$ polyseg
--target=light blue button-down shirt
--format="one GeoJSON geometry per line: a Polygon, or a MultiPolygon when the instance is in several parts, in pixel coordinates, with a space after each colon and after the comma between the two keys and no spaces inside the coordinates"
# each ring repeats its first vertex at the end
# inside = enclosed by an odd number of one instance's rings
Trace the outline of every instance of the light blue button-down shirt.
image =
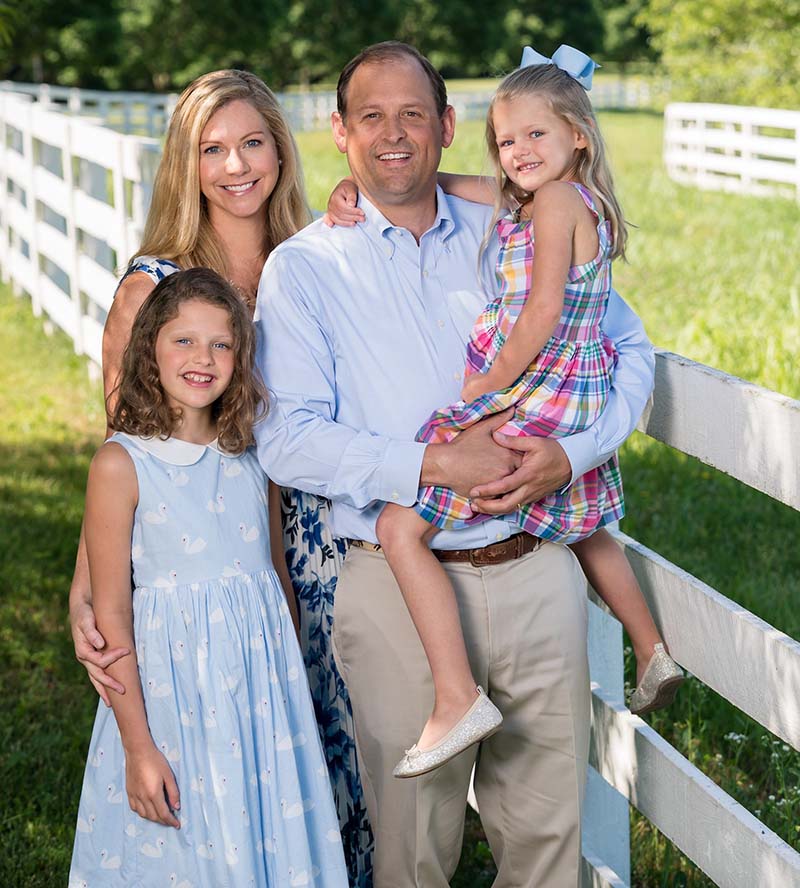
{"type": "MultiPolygon", "coordinates": [[[[465,344],[474,321],[487,301],[487,288],[495,288],[496,241],[485,252],[483,270],[478,269],[478,250],[492,216],[489,208],[448,196],[438,189],[436,221],[417,243],[409,231],[394,226],[362,196],[358,199],[367,221],[352,228],[328,228],[318,220],[276,248],[270,255],[260,281],[256,314],[258,341],[257,363],[273,396],[269,417],[256,428],[259,459],[272,480],[332,499],[333,535],[376,542],[375,521],[385,501],[410,506],[416,499],[425,444],[414,442],[414,435],[433,410],[459,399],[465,361],[465,344]]],[[[612,392],[602,417],[586,431],[560,440],[571,463],[574,478],[606,460],[630,434],[652,390],[654,361],[651,348],[638,317],[613,293],[603,326],[620,351],[612,392]]],[[[463,530],[439,532],[432,541],[435,548],[473,548],[504,539],[519,529],[503,519],[491,519],[463,530]]]]}

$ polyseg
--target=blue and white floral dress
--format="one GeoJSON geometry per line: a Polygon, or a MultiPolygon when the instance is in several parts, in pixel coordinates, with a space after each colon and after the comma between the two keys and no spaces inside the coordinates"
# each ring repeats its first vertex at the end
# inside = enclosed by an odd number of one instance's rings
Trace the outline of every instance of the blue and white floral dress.
{"type": "MultiPolygon", "coordinates": [[[[338,815],[350,883],[353,888],[372,888],[373,839],[361,786],[355,747],[353,717],[347,690],[335,664],[330,640],[333,617],[333,600],[339,571],[346,552],[345,541],[331,537],[328,523],[329,505],[325,499],[286,487],[281,494],[282,520],[287,560],[300,614],[302,649],[312,698],[325,754],[338,815]]],[[[126,273],[144,272],[156,283],[181,268],[173,261],[142,255],[134,260],[126,273]]]]}
{"type": "Polygon", "coordinates": [[[71,886],[160,886],[169,880],[199,886],[314,886],[318,888],[346,888],[348,881],[337,819],[300,651],[283,591],[270,559],[266,480],[253,449],[234,457],[215,447],[176,440],[144,439],[118,433],[110,439],[126,449],[135,467],[139,491],[131,542],[134,632],[138,666],[150,734],[174,771],[181,797],[180,831],[142,818],[130,809],[125,788],[125,756],[113,711],[99,704],[82,791],[70,879],[71,886]]]}

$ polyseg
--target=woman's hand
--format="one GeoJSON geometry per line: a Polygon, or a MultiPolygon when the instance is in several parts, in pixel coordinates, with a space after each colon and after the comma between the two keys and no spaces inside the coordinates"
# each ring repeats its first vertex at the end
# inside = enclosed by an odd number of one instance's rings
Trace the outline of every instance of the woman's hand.
{"type": "Polygon", "coordinates": [[[130,653],[130,649],[126,647],[118,647],[108,648],[105,638],[98,630],[92,605],[90,580],[87,553],[83,527],[79,542],[75,571],[69,597],[69,617],[76,658],[87,670],[91,682],[106,706],[111,706],[107,687],[121,694],[125,693],[124,686],[105,671],[109,666],[130,653]]]}
{"type": "Polygon", "coordinates": [[[125,694],[125,687],[105,671],[113,663],[130,654],[130,649],[122,647],[107,649],[105,640],[96,627],[95,616],[90,603],[85,601],[72,606],[70,613],[70,620],[76,658],[86,669],[92,684],[106,706],[111,706],[107,688],[114,690],[119,694],[125,694]]]}
{"type": "Polygon", "coordinates": [[[365,221],[365,214],[357,205],[358,189],[353,179],[349,177],[340,181],[335,187],[329,198],[326,212],[322,221],[329,227],[339,226],[346,227],[351,227],[360,222],[365,221]]]}
{"type": "Polygon", "coordinates": [[[155,746],[151,745],[144,750],[135,752],[126,752],[126,789],[131,809],[140,816],[149,820],[179,829],[180,823],[172,812],[180,809],[180,795],[174,775],[164,755],[155,746]]]}

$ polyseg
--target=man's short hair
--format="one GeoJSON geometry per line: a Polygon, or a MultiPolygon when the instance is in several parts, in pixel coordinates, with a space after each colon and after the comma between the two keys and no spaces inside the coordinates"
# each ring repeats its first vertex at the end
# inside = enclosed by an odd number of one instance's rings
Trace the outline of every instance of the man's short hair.
{"type": "Polygon", "coordinates": [[[431,85],[433,96],[439,117],[443,116],[447,106],[447,95],[445,83],[441,75],[428,59],[411,45],[398,41],[385,41],[367,47],[345,65],[340,75],[337,86],[337,109],[342,119],[346,116],[347,91],[349,83],[356,69],[363,64],[410,58],[414,60],[421,66],[431,85]]]}

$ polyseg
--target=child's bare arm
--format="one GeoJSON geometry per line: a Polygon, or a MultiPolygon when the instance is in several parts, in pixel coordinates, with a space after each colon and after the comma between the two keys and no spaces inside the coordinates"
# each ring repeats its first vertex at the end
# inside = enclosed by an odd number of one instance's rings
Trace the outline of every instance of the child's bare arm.
{"type": "Polygon", "coordinates": [[[489,205],[494,204],[497,191],[497,187],[493,178],[484,176],[449,173],[440,171],[438,175],[438,183],[445,192],[471,202],[489,205]]]}
{"type": "Polygon", "coordinates": [[[126,756],[126,788],[131,806],[141,816],[168,825],[180,827],[170,809],[179,807],[178,789],[170,767],[152,740],[147,722],[134,645],[132,599],[130,578],[131,560],[130,545],[134,511],[137,503],[138,489],[135,472],[131,459],[121,446],[112,442],[103,446],[92,461],[87,487],[85,530],[94,608],[98,628],[111,648],[127,648],[132,652],[108,666],[107,672],[127,689],[123,696],[111,689],[109,694],[126,756]]]}
{"type": "Polygon", "coordinates": [[[562,314],[566,280],[572,260],[574,232],[585,206],[574,188],[567,183],[551,182],[539,189],[533,202],[532,223],[535,233],[535,248],[532,271],[532,289],[506,341],[486,375],[472,375],[465,386],[465,400],[469,400],[483,393],[505,388],[513,384],[536,357],[552,334],[562,314]]]}
{"type": "Polygon", "coordinates": [[[299,637],[299,615],[295,596],[286,560],[281,519],[280,487],[270,480],[268,486],[268,504],[271,554],[274,567],[282,586],[294,627],[299,637]]]}

